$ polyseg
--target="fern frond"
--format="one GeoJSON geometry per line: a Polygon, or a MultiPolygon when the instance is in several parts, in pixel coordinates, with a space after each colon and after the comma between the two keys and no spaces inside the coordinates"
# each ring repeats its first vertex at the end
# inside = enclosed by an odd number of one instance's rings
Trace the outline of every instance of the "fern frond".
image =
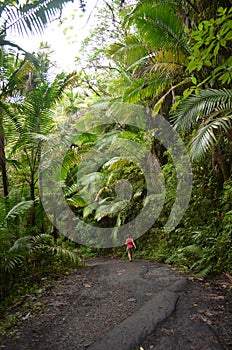
{"type": "Polygon", "coordinates": [[[24,260],[24,256],[20,254],[17,252],[6,252],[4,256],[4,263],[1,267],[2,269],[5,273],[9,273],[12,271],[24,260]]]}
{"type": "Polygon", "coordinates": [[[55,247],[51,247],[51,249],[48,249],[52,252],[56,254],[59,254],[65,257],[69,258],[69,260],[74,262],[75,263],[76,263],[81,260],[80,259],[79,255],[77,255],[77,253],[66,248],[59,246],[53,246],[55,247]]]}

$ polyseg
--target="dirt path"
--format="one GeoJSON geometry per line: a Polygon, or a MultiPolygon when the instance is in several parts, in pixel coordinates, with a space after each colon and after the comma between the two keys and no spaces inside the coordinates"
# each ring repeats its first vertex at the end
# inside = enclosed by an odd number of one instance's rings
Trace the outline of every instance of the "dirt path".
{"type": "Polygon", "coordinates": [[[149,261],[135,260],[131,263],[126,260],[100,258],[87,261],[88,266],[77,270],[72,274],[63,278],[62,283],[48,290],[34,301],[45,307],[35,315],[26,314],[25,319],[21,326],[17,328],[18,335],[17,339],[5,338],[0,345],[0,349],[11,350],[38,350],[42,349],[71,350],[97,349],[106,350],[135,350],[141,347],[145,350],[195,350],[232,349],[232,307],[231,292],[228,285],[219,287],[220,283],[216,286],[212,283],[206,283],[187,278],[173,269],[149,261]]]}

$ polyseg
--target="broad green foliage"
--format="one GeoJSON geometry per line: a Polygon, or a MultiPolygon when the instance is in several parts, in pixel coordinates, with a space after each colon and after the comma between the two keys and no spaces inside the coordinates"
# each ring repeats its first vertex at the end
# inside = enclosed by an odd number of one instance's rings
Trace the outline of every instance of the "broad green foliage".
{"type": "Polygon", "coordinates": [[[189,58],[190,61],[187,68],[190,73],[199,72],[201,73],[206,67],[210,67],[210,75],[205,77],[204,82],[200,81],[196,78],[192,78],[195,85],[199,84],[201,86],[203,83],[209,86],[213,84],[215,86],[229,86],[232,80],[232,73],[231,69],[232,65],[232,58],[230,50],[232,39],[232,9],[230,9],[219,7],[216,19],[212,18],[209,21],[205,20],[199,23],[198,27],[194,30],[190,31],[190,37],[192,50],[192,54],[189,58]]]}
{"type": "MultiPolygon", "coordinates": [[[[217,184],[212,174],[213,173],[205,174],[200,166],[194,177],[194,184],[192,198],[191,202],[182,222],[176,230],[168,234],[162,231],[162,227],[159,222],[147,235],[138,240],[137,245],[139,248],[138,254],[144,258],[150,258],[162,262],[175,265],[180,269],[184,271],[193,271],[200,276],[204,276],[219,273],[225,270],[232,274],[231,256],[232,230],[230,205],[232,192],[231,187],[231,180],[226,181],[222,191],[217,190],[217,184]]],[[[169,174],[168,181],[173,184],[172,179],[175,179],[175,175],[171,167],[168,164],[165,168],[165,172],[169,174]]],[[[168,187],[168,196],[172,201],[175,196],[175,187],[168,187]]],[[[164,211],[164,217],[166,216],[164,211]]]]}
{"type": "MultiPolygon", "coordinates": [[[[132,215],[135,215],[135,207],[140,206],[139,202],[143,200],[143,182],[144,184],[143,174],[136,164],[133,159],[129,160],[125,158],[126,153],[130,154],[130,150],[123,149],[123,138],[134,141],[136,139],[144,143],[144,136],[142,132],[140,135],[129,131],[119,131],[115,125],[116,131],[104,135],[103,129],[100,134],[95,129],[95,133],[84,133],[76,139],[74,147],[78,147],[77,154],[82,154],[82,158],[75,157],[71,157],[69,162],[65,161],[65,166],[70,166],[70,170],[66,173],[67,177],[66,182],[70,185],[64,191],[67,197],[68,203],[71,207],[75,207],[79,215],[91,222],[96,226],[98,222],[105,221],[101,219],[107,218],[107,222],[110,226],[114,226],[116,222],[122,223],[130,219],[132,215]],[[90,155],[92,146],[103,152],[107,151],[109,154],[114,150],[120,148],[121,156],[119,155],[108,160],[98,171],[86,173],[86,169],[78,166],[83,160],[84,155],[86,153],[88,161],[86,166],[91,169],[95,160],[90,155]],[[134,199],[128,207],[128,199],[119,197],[115,192],[115,187],[120,180],[127,179],[132,186],[134,199]],[[72,183],[72,179],[76,182],[76,171],[78,176],[78,183],[72,183]],[[76,164],[73,164],[72,159],[76,159],[76,164]]],[[[119,193],[127,194],[121,188],[119,193]]]]}

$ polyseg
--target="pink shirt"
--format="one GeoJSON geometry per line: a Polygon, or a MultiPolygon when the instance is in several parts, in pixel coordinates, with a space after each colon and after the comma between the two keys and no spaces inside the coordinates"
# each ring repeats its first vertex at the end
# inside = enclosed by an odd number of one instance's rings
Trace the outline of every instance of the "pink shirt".
{"type": "Polygon", "coordinates": [[[128,238],[127,237],[126,242],[128,248],[132,248],[133,247],[132,238],[128,238]]]}

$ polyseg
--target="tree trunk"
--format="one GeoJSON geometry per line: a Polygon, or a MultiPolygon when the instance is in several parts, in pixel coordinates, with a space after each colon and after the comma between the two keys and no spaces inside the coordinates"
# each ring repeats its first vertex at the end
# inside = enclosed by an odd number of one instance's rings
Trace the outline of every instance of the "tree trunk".
{"type": "Polygon", "coordinates": [[[31,177],[30,188],[30,199],[33,200],[33,206],[31,212],[31,225],[34,227],[36,225],[35,208],[35,189],[34,176],[32,173],[31,177]]]}
{"type": "Polygon", "coordinates": [[[8,185],[7,174],[6,166],[5,147],[5,136],[3,124],[3,119],[2,110],[0,107],[0,167],[2,174],[3,193],[4,197],[8,197],[9,192],[8,191],[8,185]]]}
{"type": "Polygon", "coordinates": [[[223,157],[221,153],[217,147],[216,146],[213,150],[212,157],[212,165],[214,170],[217,163],[222,174],[223,178],[223,182],[227,181],[229,179],[230,175],[230,174],[229,170],[228,165],[223,157]]]}

